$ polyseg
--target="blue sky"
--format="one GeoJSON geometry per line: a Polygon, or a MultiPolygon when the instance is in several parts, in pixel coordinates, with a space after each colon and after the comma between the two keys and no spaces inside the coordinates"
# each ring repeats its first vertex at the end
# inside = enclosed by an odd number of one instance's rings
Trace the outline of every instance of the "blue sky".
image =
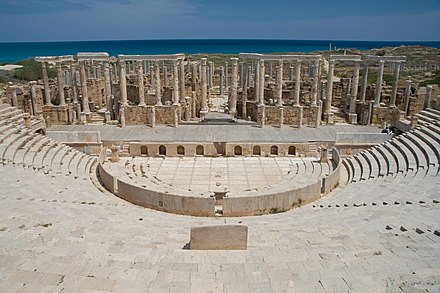
{"type": "Polygon", "coordinates": [[[201,38],[278,39],[371,40],[401,41],[420,40],[440,41],[440,0],[370,0],[366,1],[350,0],[309,0],[301,1],[289,0],[255,1],[247,0],[9,0],[0,0],[0,42],[33,41],[97,40],[146,39],[186,39],[201,38]]]}

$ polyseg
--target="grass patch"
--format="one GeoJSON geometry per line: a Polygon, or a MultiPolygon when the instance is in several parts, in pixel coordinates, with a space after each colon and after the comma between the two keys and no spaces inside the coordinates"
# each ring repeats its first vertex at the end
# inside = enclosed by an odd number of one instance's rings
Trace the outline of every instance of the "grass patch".
{"type": "Polygon", "coordinates": [[[422,87],[423,86],[431,85],[435,84],[440,86],[440,70],[436,70],[438,71],[435,71],[435,75],[433,79],[423,81],[418,85],[422,87]]]}

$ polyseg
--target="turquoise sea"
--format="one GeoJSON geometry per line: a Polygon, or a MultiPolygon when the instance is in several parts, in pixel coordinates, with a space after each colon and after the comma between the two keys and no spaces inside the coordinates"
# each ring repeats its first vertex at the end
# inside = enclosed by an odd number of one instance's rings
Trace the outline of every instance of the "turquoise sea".
{"type": "Polygon", "coordinates": [[[440,48],[440,41],[414,42],[410,41],[406,42],[384,41],[343,41],[321,40],[265,40],[211,39],[182,39],[180,40],[135,40],[101,41],[76,41],[54,42],[34,42],[12,43],[0,43],[0,62],[6,61],[11,63],[28,58],[36,56],[59,55],[75,54],[78,52],[107,52],[113,56],[120,54],[161,54],[184,53],[188,54],[203,53],[215,53],[236,54],[242,52],[269,53],[270,52],[308,52],[328,50],[330,43],[333,47],[340,48],[353,48],[363,50],[374,48],[380,48],[385,46],[418,45],[440,48]]]}

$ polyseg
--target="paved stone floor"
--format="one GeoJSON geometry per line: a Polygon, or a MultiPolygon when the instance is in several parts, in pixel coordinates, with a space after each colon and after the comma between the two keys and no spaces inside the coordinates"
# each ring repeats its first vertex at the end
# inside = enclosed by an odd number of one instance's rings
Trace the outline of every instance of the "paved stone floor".
{"type": "Polygon", "coordinates": [[[159,142],[196,142],[200,141],[219,142],[258,142],[262,143],[267,142],[303,142],[326,141],[334,141],[337,132],[353,132],[380,133],[381,129],[374,126],[365,126],[344,124],[340,124],[333,126],[323,126],[316,128],[304,127],[300,129],[289,127],[277,128],[279,127],[269,127],[261,128],[255,125],[180,125],[176,128],[168,126],[158,126],[153,129],[147,126],[129,126],[122,128],[112,125],[67,125],[51,127],[49,131],[100,131],[102,141],[120,141],[125,140],[159,142]]]}
{"type": "Polygon", "coordinates": [[[112,169],[121,174],[140,177],[146,174],[170,185],[191,191],[198,192],[230,191],[237,192],[248,190],[257,190],[279,184],[283,179],[296,180],[302,184],[315,182],[316,179],[328,175],[331,167],[328,163],[321,165],[316,158],[282,157],[233,157],[227,158],[191,157],[176,157],[172,158],[152,157],[141,157],[129,158],[123,157],[120,162],[112,164],[112,169]]]}
{"type": "Polygon", "coordinates": [[[201,218],[168,214],[135,206],[96,188],[89,180],[77,181],[62,175],[46,175],[31,169],[7,164],[0,166],[0,292],[257,292],[440,292],[440,237],[433,232],[439,230],[440,214],[439,193],[440,183],[437,177],[402,176],[388,177],[351,184],[314,203],[284,213],[254,217],[224,218],[201,218]],[[248,249],[244,251],[193,251],[185,249],[189,236],[190,227],[222,223],[243,224],[249,227],[248,249]]]}

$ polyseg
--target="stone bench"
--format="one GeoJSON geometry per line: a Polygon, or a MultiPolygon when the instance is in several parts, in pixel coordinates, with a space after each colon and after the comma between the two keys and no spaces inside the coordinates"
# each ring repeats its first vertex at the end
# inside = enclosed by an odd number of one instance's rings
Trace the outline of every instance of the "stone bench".
{"type": "Polygon", "coordinates": [[[247,248],[248,227],[243,225],[217,225],[215,226],[209,226],[195,227],[191,228],[190,243],[190,250],[246,250],[247,248]]]}

